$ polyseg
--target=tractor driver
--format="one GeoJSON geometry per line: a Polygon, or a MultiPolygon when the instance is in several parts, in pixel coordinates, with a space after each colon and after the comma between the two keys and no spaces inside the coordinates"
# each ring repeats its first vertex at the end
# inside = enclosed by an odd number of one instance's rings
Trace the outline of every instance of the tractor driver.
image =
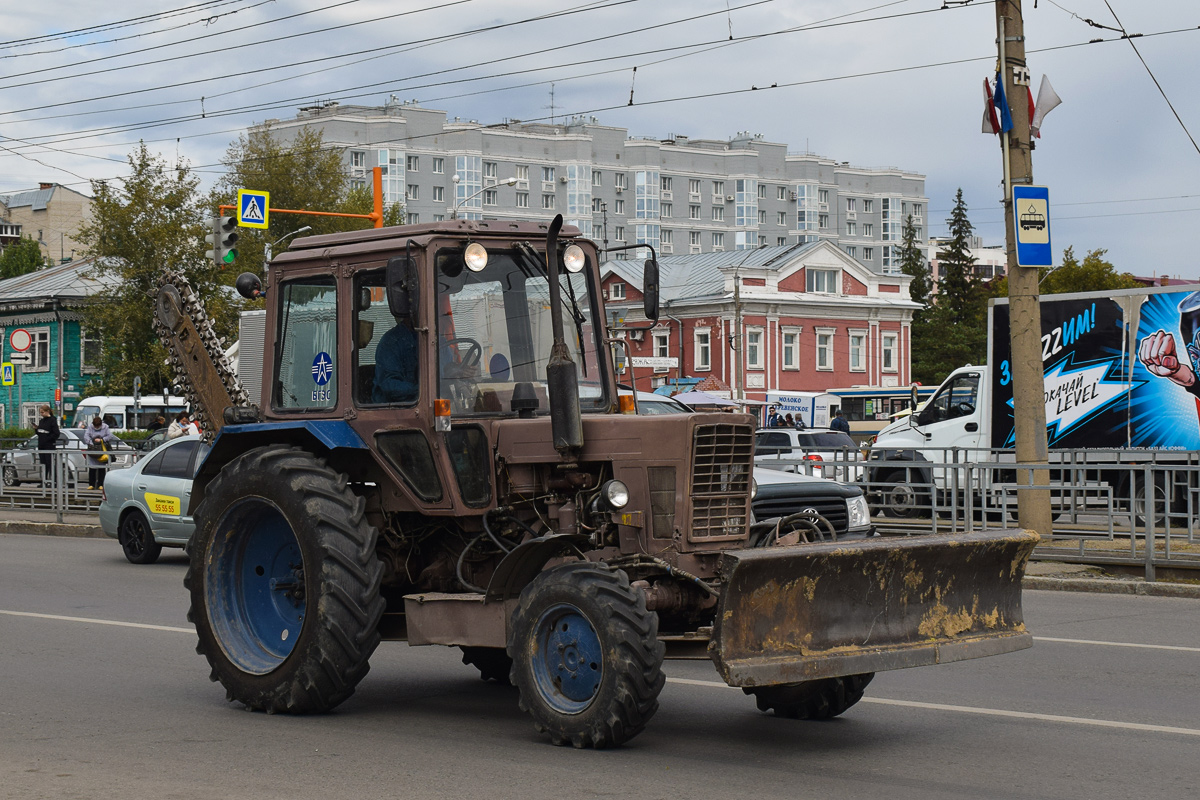
{"type": "Polygon", "coordinates": [[[376,347],[374,381],[371,398],[373,403],[414,403],[418,396],[418,339],[406,320],[397,318],[396,325],[384,334],[376,347]]]}

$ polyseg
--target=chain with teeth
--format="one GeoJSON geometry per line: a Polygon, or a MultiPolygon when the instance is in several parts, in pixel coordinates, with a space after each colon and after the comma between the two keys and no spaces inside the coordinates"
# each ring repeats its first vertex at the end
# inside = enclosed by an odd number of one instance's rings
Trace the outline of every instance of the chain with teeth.
{"type": "MultiPolygon", "coordinates": [[[[196,330],[200,335],[203,346],[221,379],[232,405],[239,406],[249,405],[245,390],[225,354],[223,341],[216,333],[198,297],[182,273],[167,271],[160,277],[158,290],[169,284],[175,288],[183,302],[183,311],[191,320],[196,330]]],[[[170,365],[175,375],[174,383],[181,388],[188,402],[196,412],[195,417],[201,424],[204,440],[211,442],[215,432],[223,421],[212,417],[212,412],[201,402],[184,365],[184,359],[178,343],[166,325],[155,314],[154,323],[155,330],[167,351],[170,365]]],[[[217,409],[215,413],[220,414],[224,409],[217,409]]]]}

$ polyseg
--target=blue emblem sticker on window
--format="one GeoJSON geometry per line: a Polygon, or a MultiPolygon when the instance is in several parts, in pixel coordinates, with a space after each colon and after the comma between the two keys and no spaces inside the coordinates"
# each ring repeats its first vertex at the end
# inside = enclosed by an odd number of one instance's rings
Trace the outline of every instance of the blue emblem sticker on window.
{"type": "Polygon", "coordinates": [[[330,356],[327,352],[322,351],[318,353],[313,362],[312,369],[313,380],[317,385],[322,386],[328,384],[331,379],[333,372],[333,362],[330,356]]]}

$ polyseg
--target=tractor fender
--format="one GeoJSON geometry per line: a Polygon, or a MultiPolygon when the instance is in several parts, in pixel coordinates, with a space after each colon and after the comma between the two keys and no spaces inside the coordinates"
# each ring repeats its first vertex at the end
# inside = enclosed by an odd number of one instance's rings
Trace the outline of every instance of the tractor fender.
{"type": "Polygon", "coordinates": [[[522,542],[504,557],[498,565],[488,585],[486,595],[487,600],[502,600],[516,598],[530,581],[541,572],[548,561],[566,551],[591,548],[588,537],[580,534],[567,533],[542,536],[522,542]]]}
{"type": "Polygon", "coordinates": [[[332,461],[354,463],[355,459],[339,458],[370,448],[345,420],[295,420],[223,426],[215,439],[207,456],[194,477],[190,508],[196,508],[202,502],[207,486],[225,465],[249,450],[270,445],[284,445],[302,448],[318,456],[332,461]]]}

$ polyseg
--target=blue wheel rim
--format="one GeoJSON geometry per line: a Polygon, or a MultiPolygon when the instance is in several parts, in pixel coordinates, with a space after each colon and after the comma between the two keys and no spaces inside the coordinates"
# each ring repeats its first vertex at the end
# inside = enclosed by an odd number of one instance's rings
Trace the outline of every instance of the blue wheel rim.
{"type": "Polygon", "coordinates": [[[242,500],[230,508],[217,526],[206,562],[206,596],[209,621],[222,650],[239,669],[252,674],[267,674],[282,664],[295,648],[305,619],[306,601],[303,558],[297,537],[284,516],[274,504],[262,498],[242,500]]]}
{"type": "Polygon", "coordinates": [[[533,676],[538,690],[547,703],[558,712],[569,714],[580,713],[590,705],[599,689],[603,675],[603,650],[599,637],[590,621],[576,608],[568,604],[558,604],[543,612],[534,626],[535,650],[533,660],[533,676]]]}

